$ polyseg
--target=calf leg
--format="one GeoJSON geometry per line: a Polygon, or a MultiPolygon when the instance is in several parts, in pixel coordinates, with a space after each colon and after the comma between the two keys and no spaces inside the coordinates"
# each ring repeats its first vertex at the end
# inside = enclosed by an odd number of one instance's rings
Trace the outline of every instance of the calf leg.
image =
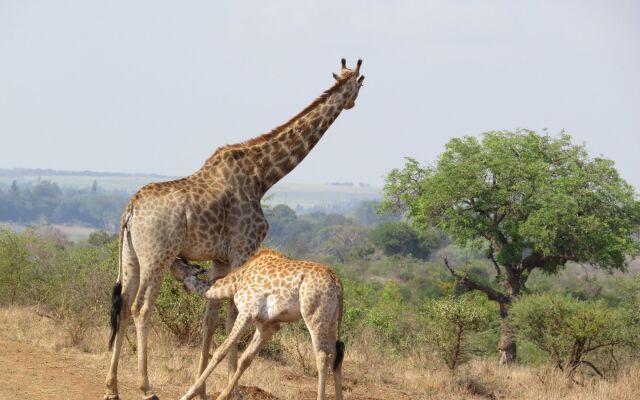
{"type": "Polygon", "coordinates": [[[219,396],[216,400],[226,400],[230,395],[232,390],[237,384],[240,377],[249,366],[264,343],[279,329],[279,325],[276,322],[271,324],[259,324],[254,335],[252,340],[249,345],[245,350],[240,359],[238,368],[235,372],[224,391],[219,396]]]}
{"type": "MultiPolygon", "coordinates": [[[[228,366],[228,380],[231,381],[237,369],[237,352],[238,348],[237,345],[237,341],[231,344],[229,349],[227,358],[228,366]]],[[[234,321],[237,319],[238,311],[234,303],[233,299],[229,299],[227,316],[226,325],[226,330],[228,334],[234,325],[235,327],[234,321]]],[[[238,387],[233,387],[233,398],[236,400],[241,400],[242,398],[238,387]]]]}
{"type": "Polygon", "coordinates": [[[202,385],[204,384],[207,378],[228,352],[231,346],[237,344],[237,342],[248,329],[251,323],[251,317],[247,314],[239,314],[232,329],[227,338],[215,351],[206,368],[193,385],[181,399],[182,400],[190,400],[198,393],[200,393],[202,385]]]}

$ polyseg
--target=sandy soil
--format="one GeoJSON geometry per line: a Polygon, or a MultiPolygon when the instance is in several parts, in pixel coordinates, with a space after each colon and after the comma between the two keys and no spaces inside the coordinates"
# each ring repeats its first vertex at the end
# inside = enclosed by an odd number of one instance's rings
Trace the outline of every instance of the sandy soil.
{"type": "MultiPolygon", "coordinates": [[[[0,383],[0,399],[78,399],[101,399],[103,392],[102,383],[95,378],[101,375],[90,368],[86,368],[83,362],[69,355],[54,353],[39,347],[9,340],[0,337],[0,383]]],[[[124,391],[134,390],[132,386],[122,382],[124,391]]]]}
{"type": "MultiPolygon", "coordinates": [[[[60,399],[71,400],[102,399],[103,393],[103,381],[97,377],[104,375],[104,371],[97,370],[76,355],[55,353],[40,347],[10,340],[0,337],[0,383],[0,399],[4,400],[17,399],[43,400],[60,399]]],[[[265,400],[278,399],[258,388],[242,386],[242,391],[246,399],[265,400]]],[[[120,380],[119,385],[121,398],[140,398],[138,390],[133,383],[120,380]]],[[[165,389],[162,394],[164,398],[174,398],[179,397],[179,392],[165,389]]]]}

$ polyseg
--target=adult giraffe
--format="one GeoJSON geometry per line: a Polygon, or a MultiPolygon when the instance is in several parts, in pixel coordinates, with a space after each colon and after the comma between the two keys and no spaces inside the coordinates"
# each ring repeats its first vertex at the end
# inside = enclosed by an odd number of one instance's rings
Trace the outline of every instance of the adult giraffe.
{"type": "MultiPolygon", "coordinates": [[[[362,63],[359,59],[355,69],[348,69],[343,58],[340,74],[334,74],[336,83],[291,120],[267,133],[242,143],[220,147],[193,175],[174,181],[148,184],[139,190],[128,203],[121,218],[119,275],[113,291],[112,330],[110,345],[113,349],[111,364],[107,375],[105,399],[118,399],[117,380],[117,367],[123,339],[129,317],[133,316],[137,337],[139,383],[145,399],[158,399],[148,380],[147,367],[147,340],[150,317],[164,276],[174,263],[181,263],[180,258],[199,261],[210,260],[214,261],[213,276],[222,276],[239,267],[257,251],[267,232],[268,224],[262,212],[260,201],[267,190],[298,165],[311,150],[342,111],[353,107],[364,78],[359,72],[362,63]]],[[[197,373],[198,377],[207,365],[213,330],[217,321],[219,301],[208,301],[203,326],[203,341],[197,373]]],[[[237,367],[237,346],[229,350],[229,373],[230,379],[237,367]]],[[[238,312],[230,301],[226,328],[229,333],[238,312]]],[[[203,386],[199,397],[206,399],[205,390],[203,386]]],[[[240,397],[236,389],[235,398],[240,397]]]]}

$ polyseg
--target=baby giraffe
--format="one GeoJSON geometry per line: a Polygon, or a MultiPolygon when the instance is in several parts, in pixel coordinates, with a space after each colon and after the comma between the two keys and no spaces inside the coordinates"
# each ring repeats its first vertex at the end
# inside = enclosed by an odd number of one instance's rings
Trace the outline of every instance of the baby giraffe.
{"type": "Polygon", "coordinates": [[[207,367],[181,400],[187,400],[196,396],[206,379],[225,356],[229,348],[244,335],[252,323],[256,323],[256,333],[240,359],[238,368],[227,386],[217,399],[227,399],[242,374],[246,370],[261,347],[279,328],[281,322],[292,322],[303,318],[312,340],[318,372],[318,400],[325,400],[325,388],[329,362],[333,359],[333,370],[336,400],[342,400],[341,364],[344,354],[344,343],[338,340],[342,313],[343,291],[341,283],[335,272],[326,266],[313,262],[292,260],[273,250],[261,250],[238,269],[210,284],[199,281],[193,274],[193,269],[180,271],[187,289],[210,299],[233,299],[238,310],[236,321],[226,340],[216,349],[207,367]]]}

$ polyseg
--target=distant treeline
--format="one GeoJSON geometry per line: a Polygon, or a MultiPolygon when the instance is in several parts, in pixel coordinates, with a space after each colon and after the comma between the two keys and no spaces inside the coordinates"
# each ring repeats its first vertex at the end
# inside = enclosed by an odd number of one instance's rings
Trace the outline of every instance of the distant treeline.
{"type": "Polygon", "coordinates": [[[75,224],[113,231],[117,229],[121,213],[128,199],[128,196],[108,194],[98,192],[96,182],[90,189],[82,190],[61,190],[57,184],[47,181],[40,181],[29,188],[21,187],[15,181],[7,190],[0,189],[0,221],[13,222],[18,224],[51,223],[75,224]]]}
{"type": "Polygon", "coordinates": [[[64,171],[48,169],[44,169],[36,168],[38,169],[26,168],[14,168],[12,169],[0,169],[0,176],[41,176],[39,177],[48,176],[87,176],[94,177],[92,176],[103,177],[107,176],[112,177],[112,176],[123,177],[133,177],[143,175],[146,177],[169,179],[170,177],[158,174],[152,174],[146,173],[142,174],[113,172],[99,172],[86,170],[84,171],[64,171]]]}
{"type": "MultiPolygon", "coordinates": [[[[381,251],[388,255],[410,255],[419,259],[427,259],[432,251],[443,244],[443,237],[434,233],[418,232],[396,216],[380,216],[377,212],[377,203],[373,200],[351,205],[351,210],[339,213],[326,210],[300,215],[286,205],[265,206],[265,213],[270,225],[265,244],[276,247],[294,256],[336,261],[342,263],[355,259],[377,258],[376,253],[381,251]]],[[[120,216],[129,196],[100,191],[96,182],[89,188],[80,190],[72,189],[61,189],[55,182],[41,181],[31,185],[20,186],[14,181],[8,188],[0,189],[0,221],[23,225],[44,224],[69,224],[86,226],[113,232],[118,230],[120,216]]]]}

